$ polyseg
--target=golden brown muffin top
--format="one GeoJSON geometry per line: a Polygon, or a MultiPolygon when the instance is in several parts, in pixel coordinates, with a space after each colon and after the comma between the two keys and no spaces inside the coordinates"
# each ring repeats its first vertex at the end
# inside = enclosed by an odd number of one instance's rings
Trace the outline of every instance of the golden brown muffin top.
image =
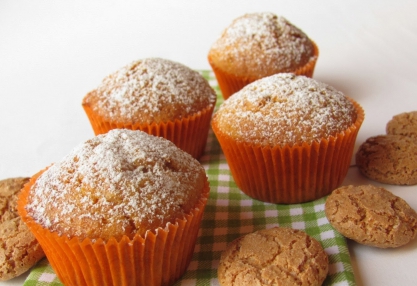
{"type": "Polygon", "coordinates": [[[243,77],[252,78],[260,78],[280,72],[292,72],[296,69],[305,65],[314,55],[314,46],[310,39],[299,29],[293,25],[283,17],[270,13],[260,13],[246,14],[237,18],[225,29],[220,37],[212,46],[209,52],[209,59],[216,65],[228,73],[243,77]]]}
{"type": "Polygon", "coordinates": [[[94,90],[87,94],[83,100],[83,105],[88,105],[101,116],[111,121],[148,124],[172,121],[190,116],[214,104],[216,99],[215,92],[204,78],[197,72],[179,63],[159,58],[148,58],[133,62],[104,78],[101,84],[94,90]]]}
{"type": "Polygon", "coordinates": [[[60,162],[53,165],[40,176],[30,190],[26,211],[37,223],[53,232],[70,237],[89,238],[106,240],[112,236],[119,240],[124,234],[131,238],[137,233],[143,236],[147,230],[155,231],[158,227],[164,228],[168,222],[174,223],[176,218],[183,218],[201,199],[206,180],[205,170],[199,162],[167,140],[162,138],[149,135],[141,131],[115,129],[106,134],[97,136],[78,146],[60,162]]]}
{"type": "Polygon", "coordinates": [[[263,78],[248,85],[225,101],[214,116],[213,121],[220,131],[238,141],[266,146],[274,146],[279,145],[309,143],[333,136],[347,129],[355,122],[357,115],[354,105],[343,93],[328,85],[304,76],[297,76],[293,74],[283,73],[263,78]]]}

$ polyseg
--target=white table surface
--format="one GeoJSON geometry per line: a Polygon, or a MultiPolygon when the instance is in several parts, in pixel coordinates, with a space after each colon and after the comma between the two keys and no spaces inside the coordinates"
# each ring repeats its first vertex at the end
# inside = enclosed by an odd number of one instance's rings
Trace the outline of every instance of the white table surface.
{"type": "MultiPolygon", "coordinates": [[[[18,176],[29,176],[65,155],[76,145],[94,135],[81,106],[82,96],[96,87],[103,77],[136,59],[157,56],[177,61],[195,69],[210,69],[206,57],[210,46],[232,19],[249,12],[270,11],[285,17],[308,34],[319,45],[320,53],[314,77],[339,89],[358,101],[365,108],[366,118],[358,136],[356,147],[371,136],[385,133],[385,124],[396,114],[417,109],[417,1],[359,1],[276,1],[230,1],[226,0],[196,1],[116,1],[0,0],[0,179],[18,176]]],[[[417,240],[401,248],[385,250],[364,246],[348,241],[357,285],[415,285],[417,280],[417,240]]],[[[405,200],[417,210],[417,186],[382,185],[405,200]]],[[[344,184],[358,184],[377,183],[367,180],[352,166],[344,184]]],[[[23,285],[23,276],[0,285],[23,285]]]]}

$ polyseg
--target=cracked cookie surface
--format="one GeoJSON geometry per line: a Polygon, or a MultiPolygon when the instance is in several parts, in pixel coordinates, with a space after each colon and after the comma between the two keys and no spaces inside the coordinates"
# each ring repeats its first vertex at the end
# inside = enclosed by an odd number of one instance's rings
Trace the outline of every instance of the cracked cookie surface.
{"type": "Polygon", "coordinates": [[[326,200],[325,207],[326,216],[334,228],[346,237],[362,244],[383,248],[392,248],[401,246],[406,244],[415,238],[417,233],[417,213],[410,207],[406,201],[383,188],[371,185],[354,186],[350,185],[341,187],[333,191],[326,200]]]}
{"type": "Polygon", "coordinates": [[[377,135],[369,138],[360,146],[356,155],[356,164],[360,172],[371,179],[383,183],[397,185],[413,185],[417,184],[417,139],[401,135],[377,135]]]}
{"type": "Polygon", "coordinates": [[[44,252],[33,235],[22,221],[17,212],[17,201],[18,195],[24,184],[28,182],[28,178],[19,177],[0,180],[0,267],[0,281],[6,281],[18,276],[28,270],[42,258],[44,257],[44,252]]]}
{"type": "Polygon", "coordinates": [[[406,112],[395,115],[387,124],[386,126],[386,130],[387,134],[402,135],[411,137],[417,139],[417,111],[412,111],[410,112],[406,112]]]}
{"type": "Polygon", "coordinates": [[[227,249],[222,253],[218,270],[218,278],[221,286],[253,285],[255,286],[272,285],[321,285],[326,277],[328,272],[328,257],[319,242],[302,231],[289,228],[284,228],[277,227],[273,228],[257,231],[238,238],[228,245],[227,249]]]}

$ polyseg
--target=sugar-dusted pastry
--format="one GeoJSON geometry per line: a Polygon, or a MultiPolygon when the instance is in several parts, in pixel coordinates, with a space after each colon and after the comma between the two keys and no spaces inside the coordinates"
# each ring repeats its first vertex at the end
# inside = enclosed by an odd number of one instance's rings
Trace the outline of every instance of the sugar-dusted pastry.
{"type": "Polygon", "coordinates": [[[328,194],[341,184],[347,173],[350,164],[357,133],[364,119],[364,112],[360,105],[333,87],[310,78],[286,73],[282,73],[260,79],[246,86],[223,103],[213,117],[212,128],[222,148],[237,186],[246,194],[258,200],[276,203],[297,203],[315,200],[328,194]]]}
{"type": "Polygon", "coordinates": [[[230,25],[224,29],[221,35],[210,48],[208,55],[208,60],[214,72],[223,95],[225,99],[246,85],[258,79],[278,73],[289,72],[312,77],[318,56],[318,49],[316,45],[306,34],[283,17],[267,12],[246,14],[234,19],[230,25]]]}
{"type": "Polygon", "coordinates": [[[96,135],[105,133],[112,129],[121,128],[143,131],[153,135],[163,137],[173,142],[178,147],[191,154],[194,158],[198,158],[203,154],[207,139],[212,114],[216,100],[216,94],[207,81],[201,74],[177,62],[160,58],[146,58],[134,61],[104,78],[100,85],[83,98],[82,105],[88,117],[96,135]]]}
{"type": "Polygon", "coordinates": [[[209,193],[209,185],[204,168],[198,161],[166,139],[150,135],[144,132],[124,129],[114,129],[105,134],[94,137],[81,144],[60,161],[34,176],[23,191],[19,199],[19,212],[42,246],[50,263],[62,282],[67,285],[171,285],[185,272],[192,256],[202,217],[209,193]]]}

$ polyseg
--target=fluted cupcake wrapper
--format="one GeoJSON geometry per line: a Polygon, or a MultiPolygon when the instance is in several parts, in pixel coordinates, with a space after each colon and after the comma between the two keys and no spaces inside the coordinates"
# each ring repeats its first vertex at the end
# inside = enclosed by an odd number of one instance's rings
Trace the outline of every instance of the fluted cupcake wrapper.
{"type": "Polygon", "coordinates": [[[202,197],[191,212],[185,215],[184,219],[177,219],[175,223],[168,223],[165,228],[158,228],[155,232],[147,231],[145,237],[138,235],[131,239],[124,235],[118,242],[114,237],[106,241],[99,239],[94,241],[88,238],[81,241],[76,237],[71,239],[65,236],[61,236],[44,228],[33,220],[28,214],[25,208],[27,204],[30,189],[43,170],[32,177],[30,181],[23,189],[19,198],[18,205],[19,214],[40,243],[52,267],[63,284],[68,285],[95,285],[99,286],[110,285],[171,285],[183,275],[191,261],[204,210],[209,194],[209,183],[206,181],[202,197]]]}
{"type": "Polygon", "coordinates": [[[358,131],[364,119],[364,112],[360,105],[350,99],[356,108],[358,115],[355,123],[346,130],[332,137],[316,141],[310,144],[305,143],[292,146],[291,145],[268,147],[239,142],[224,133],[217,127],[215,119],[212,123],[212,127],[224,153],[234,180],[238,187],[247,195],[258,200],[266,202],[288,204],[301,203],[318,199],[328,194],[342,183],[348,172],[358,131]]]}
{"type": "Polygon", "coordinates": [[[121,129],[140,130],[152,135],[162,137],[171,141],[178,147],[198,159],[203,155],[207,140],[211,117],[216,103],[214,103],[204,109],[188,117],[166,122],[148,124],[129,122],[119,122],[107,120],[98,114],[87,104],[82,105],[93,129],[95,135],[104,134],[113,129],[121,129]]]}
{"type": "MultiPolygon", "coordinates": [[[[209,55],[208,60],[210,65],[214,73],[220,89],[222,93],[223,98],[226,99],[236,92],[243,88],[245,86],[255,81],[260,78],[240,77],[226,72],[214,64],[209,55]]],[[[312,77],[314,72],[315,66],[318,58],[319,52],[317,45],[312,41],[314,49],[314,55],[307,64],[293,71],[288,71],[297,75],[303,75],[308,77],[312,77]]]]}

